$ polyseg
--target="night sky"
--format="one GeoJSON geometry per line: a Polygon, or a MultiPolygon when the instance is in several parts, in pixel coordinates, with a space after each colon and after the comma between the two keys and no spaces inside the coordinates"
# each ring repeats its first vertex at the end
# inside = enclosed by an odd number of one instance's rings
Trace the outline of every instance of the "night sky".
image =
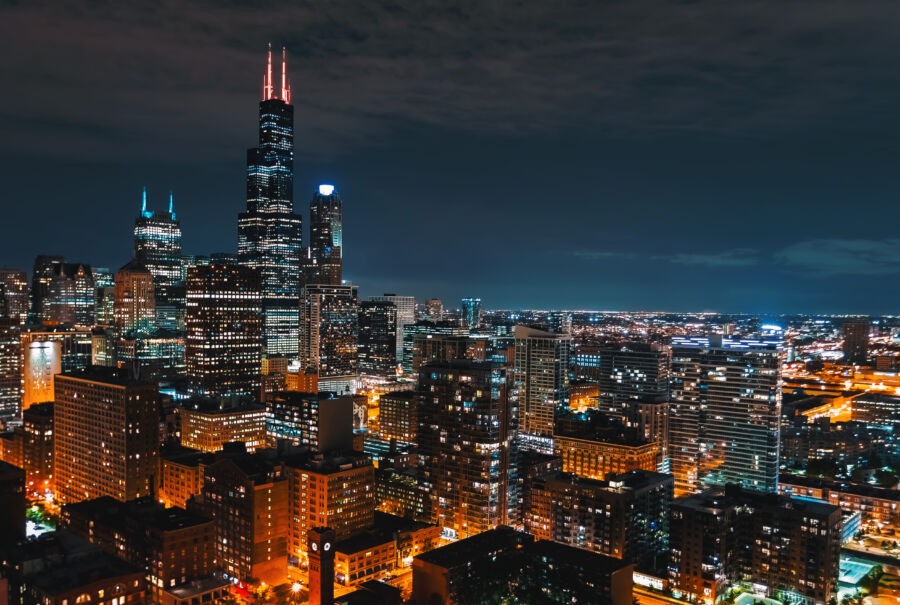
{"type": "Polygon", "coordinates": [[[470,2],[323,0],[315,2],[21,2],[0,1],[0,264],[29,270],[36,253],[63,253],[68,259],[116,269],[130,260],[132,225],[146,184],[153,209],[163,209],[172,188],[188,254],[236,250],[236,215],[244,209],[245,149],[256,144],[256,123],[267,41],[287,48],[296,119],[295,207],[307,221],[309,197],[318,182],[334,182],[344,201],[344,273],[366,296],[388,292],[441,298],[454,307],[461,296],[481,296],[487,308],[544,308],[895,313],[900,308],[900,2],[884,1],[671,2],[663,0],[470,2]]]}

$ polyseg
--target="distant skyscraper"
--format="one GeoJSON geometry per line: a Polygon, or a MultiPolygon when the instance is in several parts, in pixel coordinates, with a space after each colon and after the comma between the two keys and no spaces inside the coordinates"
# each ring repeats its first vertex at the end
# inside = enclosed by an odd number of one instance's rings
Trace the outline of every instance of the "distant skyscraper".
{"type": "Polygon", "coordinates": [[[553,448],[554,420],[557,406],[569,407],[569,385],[568,370],[572,337],[567,334],[558,334],[524,326],[515,326],[515,377],[519,398],[519,429],[521,438],[533,441],[534,448],[551,454],[553,448]]]}
{"type": "Polygon", "coordinates": [[[92,326],[94,322],[95,292],[93,276],[90,265],[73,263],[54,262],[49,269],[49,277],[46,290],[42,296],[41,309],[41,320],[48,324],[65,324],[83,326],[92,326]]]}
{"type": "Polygon", "coordinates": [[[24,324],[27,319],[29,307],[29,302],[28,283],[27,276],[24,272],[12,269],[0,269],[0,291],[5,300],[6,316],[16,318],[20,324],[24,324]]]}
{"type": "Polygon", "coordinates": [[[151,211],[147,209],[147,193],[144,187],[141,214],[135,219],[134,232],[134,258],[150,271],[153,277],[156,311],[160,316],[158,326],[176,330],[183,322],[184,304],[184,284],[182,276],[182,231],[174,211],[173,195],[170,190],[168,212],[151,211]]]}
{"type": "Polygon", "coordinates": [[[259,145],[247,151],[247,210],[238,217],[238,254],[240,264],[259,271],[263,298],[263,334],[266,354],[295,356],[298,351],[298,302],[300,283],[300,258],[302,246],[302,227],[300,215],[294,213],[293,198],[293,107],[290,103],[290,91],[286,77],[286,58],[283,50],[280,98],[276,96],[272,76],[272,59],[270,46],[259,116],[259,145]]]}
{"type": "Polygon", "coordinates": [[[21,377],[20,326],[18,318],[9,317],[5,318],[0,317],[0,419],[11,419],[18,416],[21,409],[21,377]]]}
{"type": "Polygon", "coordinates": [[[119,269],[116,274],[114,290],[114,321],[116,328],[123,333],[135,331],[149,332],[155,324],[156,318],[155,292],[153,275],[148,269],[138,261],[134,260],[119,269]]]}
{"type": "Polygon", "coordinates": [[[333,185],[321,184],[310,202],[310,244],[304,260],[304,284],[317,284],[338,285],[342,284],[342,202],[333,185]]]}
{"type": "Polygon", "coordinates": [[[749,489],[773,492],[777,489],[779,454],[779,423],[781,407],[781,365],[782,345],[780,341],[724,339],[715,335],[708,338],[700,337],[693,338],[675,337],[672,342],[672,398],[669,421],[669,453],[676,494],[695,493],[705,486],[735,483],[749,489]]]}
{"type": "Polygon", "coordinates": [[[482,311],[481,298],[462,298],[462,314],[463,324],[470,328],[475,328],[480,324],[482,311]]]}
{"type": "Polygon", "coordinates": [[[397,360],[396,347],[398,325],[397,308],[393,302],[385,301],[364,301],[360,303],[359,316],[359,368],[361,372],[376,375],[394,375],[396,371],[397,360]]]}
{"type": "Polygon", "coordinates": [[[462,538],[515,522],[518,504],[517,480],[515,459],[516,405],[514,397],[509,391],[506,370],[496,364],[462,361],[427,364],[420,369],[418,387],[421,400],[418,412],[419,426],[418,443],[431,498],[432,522],[449,529],[462,538]]]}
{"type": "Polygon", "coordinates": [[[845,321],[842,327],[844,361],[849,364],[865,364],[867,360],[869,343],[869,336],[871,325],[868,318],[858,318],[845,321]]]}
{"type": "Polygon", "coordinates": [[[262,340],[261,298],[258,272],[247,267],[215,264],[195,267],[188,271],[185,350],[186,374],[192,379],[200,394],[213,396],[234,395],[249,395],[258,396],[260,387],[262,340]]]}
{"type": "Polygon", "coordinates": [[[397,318],[396,343],[396,354],[398,358],[402,358],[403,344],[403,331],[406,326],[416,323],[416,302],[415,297],[398,295],[390,293],[386,293],[382,296],[374,296],[369,299],[373,301],[388,301],[393,303],[396,307],[397,318]]]}
{"type": "Polygon", "coordinates": [[[421,319],[436,322],[443,320],[443,305],[440,299],[429,299],[425,301],[421,314],[421,319]]]}
{"type": "Polygon", "coordinates": [[[109,496],[121,501],[154,495],[158,470],[159,434],[159,410],[157,385],[121,377],[114,372],[96,372],[62,374],[55,378],[54,427],[54,472],[57,500],[64,504],[105,496],[109,496]]]}
{"type": "Polygon", "coordinates": [[[354,379],[358,373],[358,318],[359,304],[356,285],[308,285],[303,288],[301,303],[301,332],[300,359],[302,367],[317,370],[320,384],[325,380],[341,378],[354,379]]]}
{"type": "Polygon", "coordinates": [[[31,310],[32,316],[37,323],[41,323],[43,315],[43,302],[49,291],[50,283],[56,265],[64,262],[64,257],[55,255],[38,255],[34,261],[32,277],[31,292],[31,299],[32,305],[31,310]]]}

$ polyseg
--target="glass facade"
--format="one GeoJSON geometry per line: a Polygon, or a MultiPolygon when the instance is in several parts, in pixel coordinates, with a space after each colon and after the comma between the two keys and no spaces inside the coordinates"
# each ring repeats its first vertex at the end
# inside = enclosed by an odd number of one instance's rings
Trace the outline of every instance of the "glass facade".
{"type": "MultiPolygon", "coordinates": [[[[267,86],[265,97],[259,105],[259,145],[247,151],[247,210],[238,217],[238,254],[240,264],[257,270],[260,274],[263,299],[263,337],[266,354],[295,356],[298,352],[299,318],[298,304],[300,289],[300,258],[302,246],[302,229],[301,216],[293,212],[293,106],[285,100],[275,98],[271,89],[267,86]]],[[[284,90],[282,95],[287,99],[288,95],[284,90]]]]}
{"type": "Polygon", "coordinates": [[[306,284],[317,284],[340,285],[342,281],[342,201],[332,185],[321,185],[310,202],[310,246],[305,260],[304,279],[306,284]]]}
{"type": "Polygon", "coordinates": [[[145,267],[151,274],[153,278],[157,319],[156,323],[160,327],[172,330],[182,330],[184,314],[184,283],[182,267],[182,235],[180,223],[176,218],[171,192],[168,212],[154,212],[146,209],[146,189],[142,210],[134,225],[134,259],[145,267]]]}

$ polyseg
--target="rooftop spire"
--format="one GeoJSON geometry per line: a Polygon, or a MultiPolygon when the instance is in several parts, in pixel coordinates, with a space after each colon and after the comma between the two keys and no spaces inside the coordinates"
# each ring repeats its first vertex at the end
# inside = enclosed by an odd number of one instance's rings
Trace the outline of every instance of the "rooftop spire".
{"type": "Polygon", "coordinates": [[[286,71],[286,51],[285,47],[282,47],[282,63],[281,86],[281,91],[282,99],[286,104],[290,104],[290,90],[289,86],[287,82],[286,71]]]}
{"type": "Polygon", "coordinates": [[[173,194],[173,190],[169,190],[169,214],[174,221],[175,217],[174,208],[173,194]]]}
{"type": "Polygon", "coordinates": [[[147,190],[146,186],[143,187],[142,198],[142,213],[145,213],[147,209],[147,190]]]}
{"type": "Polygon", "coordinates": [[[268,100],[273,98],[274,94],[272,72],[272,52],[271,43],[268,44],[267,61],[267,68],[264,91],[264,100],[268,100]]]}

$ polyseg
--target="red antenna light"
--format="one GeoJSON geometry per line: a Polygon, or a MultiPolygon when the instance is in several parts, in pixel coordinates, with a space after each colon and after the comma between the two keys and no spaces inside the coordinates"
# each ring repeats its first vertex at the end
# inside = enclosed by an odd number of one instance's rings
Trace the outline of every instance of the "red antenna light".
{"type": "Polygon", "coordinates": [[[288,88],[286,74],[286,51],[285,47],[282,47],[282,65],[281,84],[281,88],[282,100],[289,105],[290,101],[290,89],[288,88]]]}
{"type": "Polygon", "coordinates": [[[264,100],[268,100],[274,97],[272,74],[272,58],[271,43],[268,44],[267,63],[266,84],[264,94],[264,100]]]}

